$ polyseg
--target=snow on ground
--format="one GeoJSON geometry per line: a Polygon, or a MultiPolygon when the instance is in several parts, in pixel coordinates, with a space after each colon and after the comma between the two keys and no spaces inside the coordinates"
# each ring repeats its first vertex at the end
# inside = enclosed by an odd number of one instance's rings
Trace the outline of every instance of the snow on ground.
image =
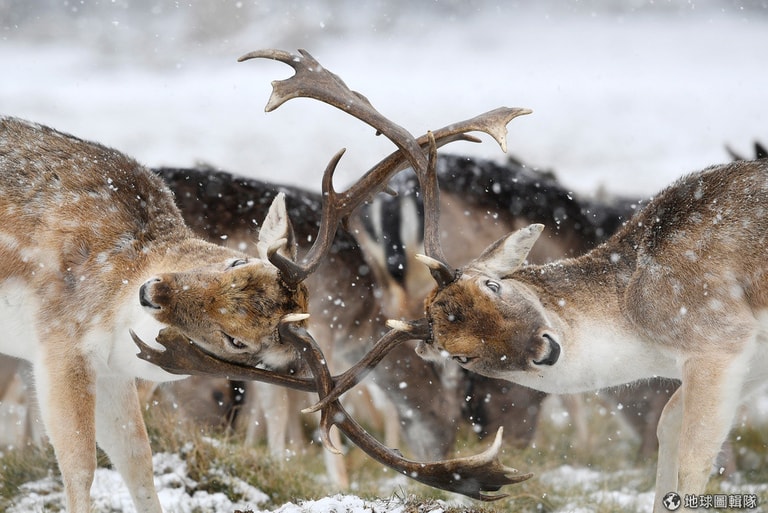
{"type": "MultiPolygon", "coordinates": [[[[155,471],[155,481],[164,513],[233,512],[237,510],[259,513],[372,513],[376,512],[399,513],[404,509],[403,499],[397,497],[375,500],[364,500],[354,495],[336,495],[314,500],[289,502],[275,509],[263,509],[259,506],[269,501],[268,497],[258,489],[241,482],[237,482],[237,489],[245,499],[234,502],[222,493],[211,493],[200,491],[189,493],[197,484],[187,476],[186,463],[176,455],[156,454],[153,459],[155,471]]],[[[542,473],[539,477],[543,484],[557,489],[578,488],[580,497],[588,496],[591,505],[613,503],[625,511],[646,511],[651,509],[653,501],[653,492],[638,493],[632,489],[608,490],[605,483],[609,479],[613,479],[616,475],[565,465],[553,471],[542,473]]],[[[101,468],[97,470],[91,493],[94,513],[135,513],[128,491],[118,474],[114,471],[101,468]]],[[[48,478],[26,484],[17,503],[6,513],[28,513],[60,508],[64,500],[60,482],[48,478]]],[[[557,511],[568,512],[589,512],[588,504],[569,504],[557,511]]],[[[439,512],[449,504],[438,501],[425,509],[424,513],[439,512]]],[[[236,477],[222,474],[220,479],[238,481],[236,477]]]]}
{"type": "MultiPolygon", "coordinates": [[[[263,113],[271,81],[292,74],[283,64],[267,62],[235,63],[237,56],[261,47],[306,48],[393,120],[417,133],[503,105],[533,108],[534,113],[510,123],[510,150],[531,164],[556,170],[561,179],[576,191],[591,192],[602,186],[616,193],[651,194],[681,174],[727,159],[725,143],[748,155],[753,139],[768,141],[768,68],[764,65],[768,43],[768,7],[765,2],[603,0],[535,3],[478,1],[392,2],[223,2],[167,3],[138,0],[131,2],[0,2],[0,113],[26,118],[116,147],[149,165],[190,165],[199,159],[240,174],[318,188],[320,171],[339,148],[348,147],[337,181],[348,182],[391,149],[388,142],[373,137],[371,130],[328,107],[297,99],[269,114],[263,113]]],[[[230,504],[225,497],[176,495],[188,477],[172,455],[156,455],[157,479],[167,512],[230,511],[236,508],[259,510],[260,491],[251,490],[248,504],[230,504]]],[[[395,503],[365,504],[353,495],[282,507],[280,512],[398,511],[395,503]]],[[[99,511],[133,511],[124,489],[112,471],[101,469],[93,491],[99,511]]],[[[30,483],[28,493],[14,511],[39,511],[46,500],[60,501],[55,483],[30,483]]],[[[564,466],[551,477],[558,482],[600,482],[600,477],[564,466]]],[[[499,150],[486,139],[482,145],[458,144],[451,151],[502,159],[499,150]]],[[[633,498],[644,506],[651,499],[641,496],[633,498]]]]}

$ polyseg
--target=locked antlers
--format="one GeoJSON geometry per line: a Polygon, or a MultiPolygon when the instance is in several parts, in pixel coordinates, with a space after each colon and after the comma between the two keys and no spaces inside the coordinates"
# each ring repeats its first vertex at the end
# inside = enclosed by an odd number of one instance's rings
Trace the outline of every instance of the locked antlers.
{"type": "MultiPolygon", "coordinates": [[[[299,50],[299,56],[277,50],[260,50],[243,55],[238,61],[266,58],[284,62],[294,68],[296,74],[285,80],[272,82],[273,90],[265,110],[272,111],[290,99],[301,97],[312,98],[335,107],[366,123],[393,142],[397,149],[373,167],[345,191],[339,192],[333,188],[333,174],[344,150],[337,153],[326,167],[322,181],[323,205],[319,232],[311,249],[297,263],[277,253],[278,246],[269,248],[268,256],[287,286],[295,286],[316,270],[328,252],[339,224],[344,222],[355,209],[372,195],[384,189],[392,175],[409,166],[416,172],[422,190],[425,214],[425,251],[431,258],[429,265],[437,281],[448,283],[456,278],[456,273],[447,266],[435,263],[444,261],[439,239],[438,218],[439,193],[436,173],[437,147],[458,140],[480,142],[468,132],[483,132],[489,135],[506,151],[506,125],[517,116],[530,113],[528,109],[500,108],[442,128],[417,138],[379,113],[364,96],[349,89],[339,77],[324,68],[307,51],[299,50]]],[[[332,377],[322,353],[310,334],[295,323],[307,317],[295,314],[279,320],[278,332],[281,341],[297,348],[313,374],[312,378],[282,374],[223,361],[205,352],[173,328],[162,329],[156,340],[165,350],[153,349],[131,332],[134,341],[140,349],[139,357],[176,374],[199,374],[245,380],[256,380],[319,393],[319,402],[308,411],[320,411],[324,445],[334,451],[327,431],[334,425],[372,458],[428,485],[482,500],[497,500],[507,495],[488,493],[498,491],[503,486],[529,479],[530,474],[518,475],[517,470],[502,465],[498,459],[502,432],[500,428],[493,445],[479,455],[437,462],[415,462],[384,446],[365,431],[345,411],[337,398],[361,380],[393,348],[410,339],[430,339],[429,326],[425,320],[406,323],[392,320],[389,324],[392,328],[361,361],[340,376],[332,377]]]]}
{"type": "MultiPolygon", "coordinates": [[[[436,462],[420,462],[407,459],[398,452],[383,445],[353,420],[338,400],[326,401],[321,410],[322,441],[325,447],[334,452],[338,452],[330,441],[329,430],[334,424],[353,443],[375,460],[413,479],[433,487],[462,494],[482,501],[492,501],[504,498],[506,494],[488,493],[496,492],[503,486],[530,479],[531,474],[519,474],[516,469],[504,466],[497,457],[501,446],[502,429],[500,428],[492,445],[481,454],[436,462]]],[[[339,378],[332,378],[322,352],[306,329],[299,327],[289,316],[280,322],[278,329],[281,340],[294,346],[303,357],[314,376],[312,380],[222,361],[209,355],[179,332],[171,329],[162,330],[156,341],[164,346],[164,350],[153,349],[132,332],[132,337],[140,349],[139,357],[162,367],[169,372],[200,374],[239,380],[257,380],[307,391],[316,391],[321,399],[329,394],[335,383],[350,378],[346,374],[339,378]]],[[[411,338],[403,332],[389,331],[390,337],[383,345],[381,341],[355,368],[371,368],[393,347],[411,338]]],[[[415,328],[414,335],[425,335],[415,328]]]]}
{"type": "MultiPolygon", "coordinates": [[[[290,78],[272,83],[273,91],[265,108],[269,113],[290,99],[302,97],[315,99],[339,109],[368,124],[395,144],[398,149],[373,167],[360,179],[345,191],[339,193],[333,189],[333,173],[345,150],[337,153],[326,167],[322,181],[323,208],[320,229],[314,244],[298,264],[272,251],[270,260],[279,269],[282,280],[291,286],[299,283],[316,270],[329,249],[339,223],[343,221],[361,204],[372,195],[384,189],[391,176],[409,165],[415,170],[421,182],[427,174],[428,162],[423,150],[433,139],[435,147],[458,140],[480,142],[467,133],[478,131],[488,133],[506,151],[506,125],[515,117],[530,113],[529,109],[511,108],[500,108],[467,120],[453,124],[416,139],[406,130],[385,117],[374,108],[365,96],[349,89],[339,77],[326,69],[305,50],[299,50],[299,55],[273,49],[254,51],[240,57],[239,62],[256,58],[265,58],[280,61],[294,68],[296,73],[290,78]]],[[[435,198],[429,197],[429,204],[437,201],[435,185],[435,198]]],[[[437,225],[425,218],[425,226],[437,225]]]]}

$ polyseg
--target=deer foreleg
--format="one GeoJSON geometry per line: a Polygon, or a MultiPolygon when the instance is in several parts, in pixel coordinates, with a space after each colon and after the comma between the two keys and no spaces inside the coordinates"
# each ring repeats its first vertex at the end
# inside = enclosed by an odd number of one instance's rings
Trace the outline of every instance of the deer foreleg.
{"type": "Polygon", "coordinates": [[[712,466],[729,432],[738,407],[741,401],[745,378],[752,351],[745,351],[738,354],[722,354],[692,357],[683,367],[682,404],[683,411],[678,456],[678,488],[680,494],[698,494],[703,493],[712,470],[712,466]]]}
{"type": "Polygon", "coordinates": [[[682,389],[678,388],[668,401],[664,408],[657,427],[657,435],[659,443],[654,508],[654,513],[660,513],[668,510],[662,504],[663,497],[668,493],[678,491],[678,454],[683,412],[682,403],[682,389]]]}
{"type": "Polygon", "coordinates": [[[105,451],[125,482],[138,512],[161,513],[161,508],[154,485],[153,475],[152,456],[147,433],[143,419],[134,379],[126,377],[103,379],[99,380],[96,402],[96,433],[99,446],[105,451]]]}
{"type": "Polygon", "coordinates": [[[94,376],[89,364],[84,356],[71,351],[46,354],[42,360],[36,363],[34,368],[38,394],[44,425],[54,449],[62,477],[69,513],[88,513],[90,509],[90,490],[93,480],[96,464],[94,376]]]}

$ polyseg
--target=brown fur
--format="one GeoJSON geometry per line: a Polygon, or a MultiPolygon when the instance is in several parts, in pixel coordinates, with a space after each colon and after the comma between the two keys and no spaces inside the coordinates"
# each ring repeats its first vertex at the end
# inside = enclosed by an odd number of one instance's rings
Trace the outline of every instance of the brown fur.
{"type": "Polygon", "coordinates": [[[463,277],[434,294],[428,306],[434,341],[419,348],[424,356],[442,350],[471,370],[553,392],[594,389],[656,376],[682,378],[682,386],[666,406],[659,427],[659,458],[656,511],[663,511],[659,499],[668,491],[702,493],[713,460],[728,433],[738,403],[765,380],[767,296],[765,249],[768,218],[764,204],[768,198],[768,165],[763,160],[718,166],[683,178],[656,197],[607,242],[583,256],[541,266],[527,266],[522,263],[542,227],[525,228],[492,245],[481,256],[463,269],[463,277]],[[473,304],[478,313],[458,321],[455,314],[473,304]],[[494,340],[484,340],[483,333],[499,331],[494,340]],[[485,326],[478,337],[477,326],[485,326]]]}
{"type": "MultiPolygon", "coordinates": [[[[143,330],[151,343],[162,325],[178,331],[208,351],[228,360],[285,365],[297,356],[275,341],[276,324],[283,315],[307,309],[305,287],[292,289],[282,286],[275,268],[245,254],[195,238],[183,220],[171,194],[160,179],[133,160],[112,149],[14,118],[0,118],[0,213],[4,221],[0,229],[0,294],[4,297],[0,313],[10,334],[0,344],[1,351],[33,362],[44,422],[59,461],[70,513],[89,511],[89,490],[95,468],[96,442],[105,449],[126,481],[138,511],[160,512],[152,480],[151,455],[135,388],[135,376],[157,379],[177,379],[138,359],[128,329],[143,330]]],[[[269,245],[291,230],[281,218],[278,204],[269,245]]]]}

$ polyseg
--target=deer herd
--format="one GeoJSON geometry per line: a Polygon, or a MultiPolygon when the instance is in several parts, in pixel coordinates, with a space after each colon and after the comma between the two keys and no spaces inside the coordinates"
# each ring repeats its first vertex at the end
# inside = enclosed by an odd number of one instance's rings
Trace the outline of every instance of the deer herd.
{"type": "MultiPolygon", "coordinates": [[[[46,434],[53,446],[64,485],[68,512],[88,512],[98,444],[126,482],[138,512],[161,512],[136,380],[175,381],[190,375],[241,382],[249,401],[267,417],[270,445],[283,450],[287,426],[300,409],[320,412],[321,437],[329,452],[338,452],[339,432],[377,461],[428,485],[483,500],[505,498],[500,488],[532,477],[500,462],[502,426],[515,430],[524,414],[510,405],[529,404],[534,413],[545,394],[567,394],[638,382],[634,388],[667,404],[649,414],[641,430],[659,425],[655,512],[662,511],[665,493],[703,494],[714,461],[728,435],[739,405],[768,379],[768,208],[768,160],[738,161],[684,176],[639,208],[639,201],[577,202],[549,175],[532,172],[510,160],[508,167],[436,154],[438,147],[456,141],[478,141],[471,132],[487,133],[506,151],[506,125],[527,109],[500,108],[417,137],[386,118],[308,54],[266,50],[247,54],[240,59],[269,58],[292,66],[294,76],[274,83],[267,112],[296,97],[313,98],[344,111],[380,132],[397,147],[344,192],[335,190],[333,176],[343,150],[326,165],[320,195],[209,170],[148,169],[117,151],[22,119],[0,117],[0,262],[0,323],[5,331],[0,353],[22,360],[1,360],[0,393],[23,361],[28,362],[46,434]],[[369,436],[341,404],[342,395],[369,375],[373,394],[384,392],[417,462],[369,436]],[[469,415],[483,434],[496,432],[493,443],[481,454],[445,460],[457,434],[444,423],[469,415]]],[[[514,436],[526,443],[536,424],[535,412],[514,436]]]]}

